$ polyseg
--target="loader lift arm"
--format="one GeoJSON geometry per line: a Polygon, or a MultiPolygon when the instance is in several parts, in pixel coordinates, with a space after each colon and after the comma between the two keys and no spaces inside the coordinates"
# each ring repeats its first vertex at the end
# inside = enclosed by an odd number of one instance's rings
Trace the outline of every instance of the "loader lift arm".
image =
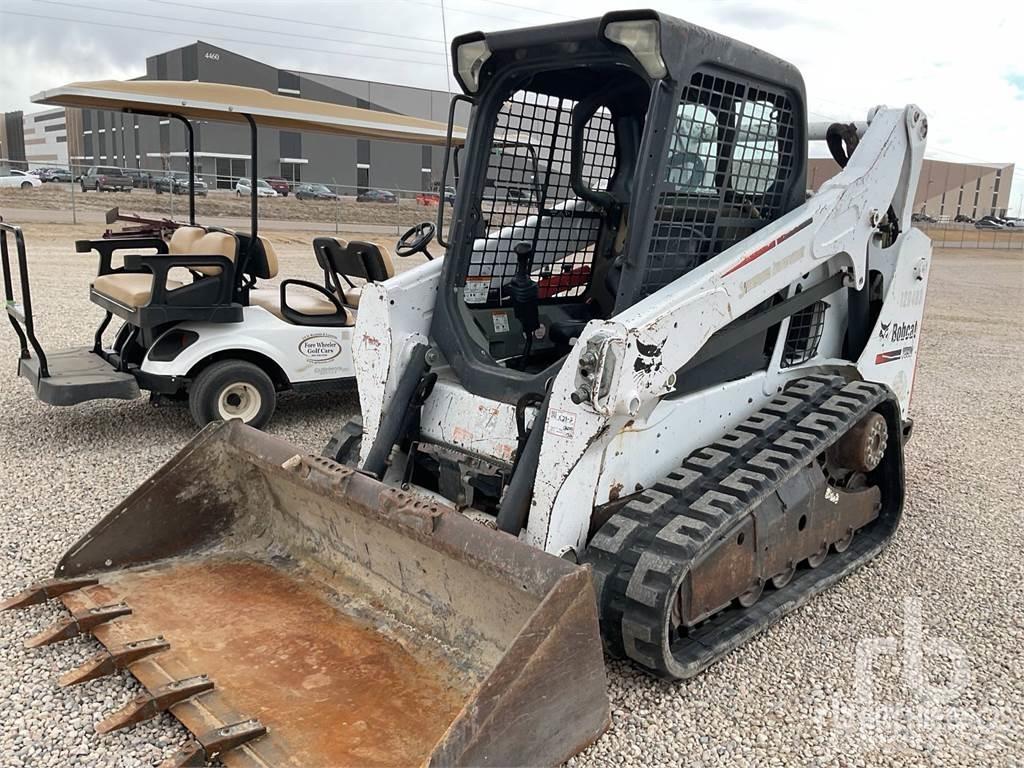
{"type": "Polygon", "coordinates": [[[885,162],[889,158],[920,158],[927,129],[921,109],[911,104],[904,109],[877,110],[850,164],[807,203],[607,322],[593,324],[577,346],[579,350],[589,349],[603,364],[593,371],[579,352],[574,355],[578,371],[576,392],[584,392],[590,405],[600,413],[636,413],[644,401],[666,395],[675,386],[677,374],[715,336],[731,328],[733,323],[772,297],[782,285],[792,284],[802,275],[825,265],[830,276],[842,275],[842,285],[861,291],[867,282],[869,241],[876,236],[886,211],[895,203],[899,220],[909,220],[913,198],[905,192],[916,188],[916,178],[903,179],[904,163],[885,162]],[[611,380],[603,391],[589,385],[595,380],[611,380]],[[682,324],[688,329],[686,334],[670,333],[682,324]],[[640,378],[623,372],[651,371],[640,378]],[[610,353],[608,348],[625,352],[610,353]]]}

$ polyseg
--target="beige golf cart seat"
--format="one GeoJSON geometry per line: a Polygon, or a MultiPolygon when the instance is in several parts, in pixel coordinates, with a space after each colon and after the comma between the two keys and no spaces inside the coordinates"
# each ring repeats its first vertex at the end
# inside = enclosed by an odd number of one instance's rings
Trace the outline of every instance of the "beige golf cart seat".
{"type": "MultiPolygon", "coordinates": [[[[329,288],[296,280],[284,280],[281,286],[249,289],[249,305],[260,307],[286,322],[303,325],[350,326],[355,323],[355,313],[328,298],[329,288]]],[[[251,272],[256,278],[271,279],[278,275],[278,259],[273,246],[266,238],[259,236],[260,247],[257,251],[256,263],[251,265],[251,272]]]]}
{"type": "MultiPolygon", "coordinates": [[[[96,277],[92,284],[93,300],[108,309],[110,301],[127,311],[134,312],[150,303],[153,292],[154,274],[148,271],[140,272],[117,272],[96,277]]],[[[233,262],[238,252],[238,239],[230,234],[222,232],[208,232],[200,227],[181,227],[174,232],[168,244],[168,257],[201,256],[223,256],[233,262]]],[[[215,266],[196,266],[192,271],[205,275],[218,275],[222,269],[215,266]]],[[[170,292],[186,285],[180,280],[167,278],[164,283],[165,291],[170,292]]]]}
{"type": "Polygon", "coordinates": [[[319,264],[324,271],[328,284],[332,283],[346,305],[358,309],[362,291],[362,285],[357,285],[352,279],[358,279],[368,282],[379,282],[389,279],[395,275],[394,263],[389,252],[383,246],[361,241],[347,241],[331,237],[319,237],[314,240],[313,246],[319,264]]]}

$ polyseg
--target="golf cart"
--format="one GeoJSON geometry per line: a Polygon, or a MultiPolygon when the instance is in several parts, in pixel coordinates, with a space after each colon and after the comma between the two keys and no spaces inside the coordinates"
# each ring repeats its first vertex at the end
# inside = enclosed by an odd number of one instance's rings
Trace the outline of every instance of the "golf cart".
{"type": "MultiPolygon", "coordinates": [[[[275,409],[277,393],[284,390],[329,390],[353,386],[352,336],[362,283],[389,279],[395,272],[388,250],[372,243],[320,237],[313,242],[314,257],[324,276],[321,283],[289,278],[270,288],[263,283],[278,276],[278,260],[273,244],[259,232],[258,196],[250,194],[250,232],[240,232],[196,223],[194,174],[189,173],[189,223],[160,230],[163,236],[128,236],[76,241],[76,252],[98,254],[99,268],[90,288],[90,300],[105,312],[89,346],[46,353],[35,334],[24,234],[17,226],[0,223],[0,246],[7,313],[20,341],[19,374],[30,381],[39,400],[52,405],[72,405],[94,399],[132,399],[149,390],[153,401],[187,398],[193,419],[201,426],[213,420],[235,418],[257,427],[266,424],[275,409]],[[15,300],[11,256],[16,256],[21,292],[21,304],[15,300]],[[115,317],[121,322],[110,347],[104,345],[104,334],[115,317]]],[[[293,130],[312,130],[339,135],[445,145],[448,126],[427,120],[275,95],[253,88],[205,83],[154,81],[75,83],[35,95],[34,101],[50,105],[111,110],[176,119],[187,127],[189,169],[194,168],[193,120],[243,122],[250,126],[252,188],[257,183],[258,124],[293,130]]],[[[426,252],[435,228],[430,223],[415,226],[398,241],[397,252],[401,257],[426,252]]]]}

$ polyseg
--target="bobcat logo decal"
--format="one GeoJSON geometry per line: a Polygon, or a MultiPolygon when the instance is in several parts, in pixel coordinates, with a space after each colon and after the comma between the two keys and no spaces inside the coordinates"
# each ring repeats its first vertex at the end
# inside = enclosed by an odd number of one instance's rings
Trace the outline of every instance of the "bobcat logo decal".
{"type": "Polygon", "coordinates": [[[880,324],[879,339],[885,340],[888,338],[889,330],[892,324],[891,322],[880,324]]]}

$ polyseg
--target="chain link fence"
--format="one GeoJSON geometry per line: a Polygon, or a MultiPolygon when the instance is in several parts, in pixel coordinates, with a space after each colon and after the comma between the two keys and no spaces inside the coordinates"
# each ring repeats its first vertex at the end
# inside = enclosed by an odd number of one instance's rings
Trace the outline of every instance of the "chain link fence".
{"type": "MultiPolygon", "coordinates": [[[[116,182],[115,187],[131,185],[123,191],[95,191],[105,183],[88,176],[86,167],[52,165],[30,171],[43,181],[38,186],[8,169],[20,166],[0,159],[0,212],[15,223],[20,212],[30,211],[32,220],[77,223],[101,222],[103,213],[114,207],[143,217],[188,220],[188,172],[159,169],[127,169],[128,180],[116,182]]],[[[385,235],[398,235],[419,222],[436,220],[438,204],[444,206],[445,221],[449,220],[454,189],[426,191],[382,187],[362,188],[329,182],[294,182],[270,178],[258,187],[260,219],[264,226],[334,232],[373,232],[385,235]]],[[[247,226],[250,213],[249,178],[197,175],[196,217],[198,222],[237,227],[247,226]]],[[[1024,220],[1019,225],[997,228],[969,223],[921,222],[914,224],[929,236],[936,248],[1024,250],[1024,220]]]]}
{"type": "MultiPolygon", "coordinates": [[[[188,173],[158,169],[127,169],[116,176],[109,173],[89,173],[88,167],[51,165],[29,171],[43,182],[37,185],[14,171],[0,158],[0,209],[10,221],[16,221],[19,213],[31,214],[31,220],[92,224],[111,208],[145,217],[187,221],[189,216],[188,173]]],[[[331,182],[291,182],[273,177],[261,181],[257,187],[259,218],[263,226],[331,231],[365,231],[396,235],[423,221],[436,221],[438,206],[443,204],[446,221],[450,216],[453,191],[450,187],[448,193],[383,187],[363,188],[331,182]]],[[[251,181],[246,177],[221,177],[204,174],[196,176],[196,220],[201,223],[240,226],[249,224],[251,181]]]]}
{"type": "Polygon", "coordinates": [[[1007,226],[1003,228],[991,228],[983,224],[979,226],[967,223],[922,223],[916,224],[931,240],[934,248],[992,249],[1024,251],[1024,220],[1017,220],[1014,226],[1007,226]]]}

